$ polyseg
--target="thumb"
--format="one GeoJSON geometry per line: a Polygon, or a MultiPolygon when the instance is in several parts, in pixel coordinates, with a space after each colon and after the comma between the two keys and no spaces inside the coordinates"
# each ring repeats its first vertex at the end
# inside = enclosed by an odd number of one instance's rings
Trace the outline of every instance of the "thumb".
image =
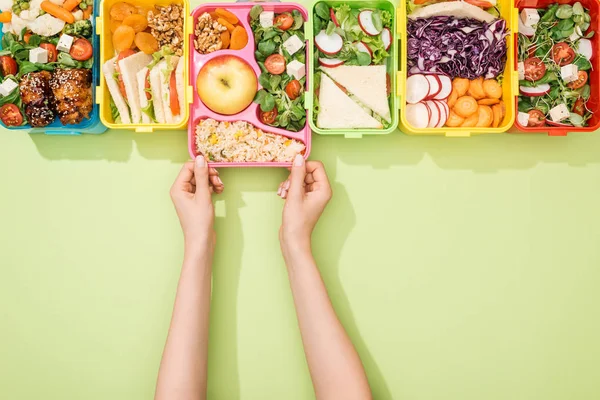
{"type": "Polygon", "coordinates": [[[194,167],[194,174],[196,185],[196,198],[200,197],[209,196],[210,198],[209,179],[209,169],[205,159],[203,155],[198,155],[195,160],[194,167]]]}
{"type": "Polygon", "coordinates": [[[290,188],[288,192],[288,198],[295,199],[301,199],[305,192],[304,182],[306,175],[306,168],[305,161],[302,155],[298,154],[295,158],[293,164],[291,168],[290,181],[290,188]]]}

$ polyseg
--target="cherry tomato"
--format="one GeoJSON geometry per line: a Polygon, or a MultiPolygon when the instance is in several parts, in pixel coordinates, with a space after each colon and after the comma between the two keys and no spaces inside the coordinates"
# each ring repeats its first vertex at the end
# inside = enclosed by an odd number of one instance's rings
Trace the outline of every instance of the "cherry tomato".
{"type": "Polygon", "coordinates": [[[24,35],[23,39],[26,44],[28,44],[31,36],[32,36],[32,33],[30,32],[26,32],[24,35]]]}
{"type": "Polygon", "coordinates": [[[3,56],[0,56],[0,72],[3,76],[12,75],[16,75],[18,70],[18,67],[16,61],[11,57],[7,55],[3,56]]]}
{"type": "Polygon", "coordinates": [[[274,124],[278,113],[276,106],[271,111],[263,112],[263,111],[259,109],[260,114],[259,115],[259,119],[264,123],[270,125],[274,124]]]}
{"type": "Polygon", "coordinates": [[[585,113],[585,101],[581,97],[577,99],[573,106],[572,111],[572,112],[581,116],[583,116],[585,113]]]}
{"type": "Polygon", "coordinates": [[[175,71],[172,71],[170,78],[169,88],[170,106],[173,115],[180,115],[180,106],[177,92],[176,79],[176,75],[175,71]]]}
{"type": "Polygon", "coordinates": [[[294,20],[292,16],[288,13],[282,13],[275,17],[274,21],[274,25],[278,28],[284,31],[290,29],[294,22],[294,20]]]}
{"type": "Polygon", "coordinates": [[[41,43],[39,47],[44,49],[48,51],[48,62],[56,62],[57,58],[57,51],[56,46],[50,43],[41,43]]]}
{"type": "Polygon", "coordinates": [[[149,76],[150,70],[148,70],[146,74],[145,81],[145,86],[144,86],[147,100],[151,100],[152,99],[152,95],[150,91],[151,89],[149,76]]]}
{"type": "Polygon", "coordinates": [[[93,54],[93,49],[91,43],[87,39],[83,38],[79,38],[74,41],[69,53],[74,60],[81,61],[85,61],[91,58],[93,54]]]}
{"type": "Polygon", "coordinates": [[[586,71],[578,71],[578,75],[576,80],[567,84],[567,88],[568,87],[572,89],[578,89],[583,87],[586,83],[588,79],[588,75],[586,71]]]}
{"type": "Polygon", "coordinates": [[[537,57],[529,57],[524,62],[524,75],[526,80],[532,81],[536,81],[541,79],[545,75],[546,71],[546,67],[542,60],[537,57]]]}
{"type": "Polygon", "coordinates": [[[535,109],[528,111],[529,117],[529,118],[527,126],[530,127],[540,127],[545,126],[546,118],[544,114],[544,113],[539,110],[535,109]]]}
{"type": "Polygon", "coordinates": [[[23,120],[22,114],[17,106],[13,104],[4,104],[0,109],[0,118],[6,126],[18,126],[22,124],[23,120]]]}
{"type": "Polygon", "coordinates": [[[126,90],[122,76],[120,73],[119,61],[136,53],[133,49],[127,49],[120,52],[115,63],[115,71],[120,74],[118,76],[118,80],[119,90],[120,92],[124,98],[127,98],[126,90]]]}
{"type": "Polygon", "coordinates": [[[564,66],[569,64],[575,59],[575,54],[574,50],[570,48],[568,44],[564,42],[562,42],[554,45],[552,49],[552,55],[554,62],[560,66],[564,66]]]}
{"type": "Polygon", "coordinates": [[[265,61],[265,66],[268,72],[275,75],[280,75],[285,71],[286,67],[286,63],[285,59],[282,55],[278,54],[269,55],[265,61]]]}
{"type": "Polygon", "coordinates": [[[291,100],[294,100],[299,97],[302,89],[302,87],[299,81],[297,80],[292,80],[286,85],[285,89],[286,93],[291,100]]]}

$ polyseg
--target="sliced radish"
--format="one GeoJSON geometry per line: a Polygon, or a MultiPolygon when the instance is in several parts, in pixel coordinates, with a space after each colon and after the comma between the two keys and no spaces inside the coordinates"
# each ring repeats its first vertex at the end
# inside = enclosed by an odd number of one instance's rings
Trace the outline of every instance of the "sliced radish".
{"type": "Polygon", "coordinates": [[[355,46],[359,52],[363,52],[368,53],[372,58],[373,56],[373,54],[371,49],[363,42],[356,42],[355,46]]]}
{"type": "Polygon", "coordinates": [[[432,128],[436,127],[439,123],[440,121],[441,111],[437,103],[434,101],[429,100],[424,103],[429,107],[429,108],[431,112],[431,116],[430,116],[427,128],[432,128]]]}
{"type": "Polygon", "coordinates": [[[578,50],[579,54],[580,54],[588,60],[592,59],[593,51],[592,42],[588,39],[583,38],[578,41],[578,50]]]}
{"type": "Polygon", "coordinates": [[[536,30],[532,27],[526,26],[521,19],[522,18],[518,18],[518,33],[524,34],[525,36],[529,37],[534,36],[536,30]]]}
{"type": "Polygon", "coordinates": [[[372,36],[377,36],[380,32],[375,26],[373,22],[372,13],[374,13],[370,10],[364,10],[359,13],[358,17],[358,21],[361,28],[367,35],[372,36]]]}
{"type": "Polygon", "coordinates": [[[452,91],[452,82],[450,78],[448,76],[444,75],[437,75],[438,79],[440,80],[441,86],[440,92],[434,97],[434,99],[439,100],[443,100],[447,99],[450,95],[452,91]]]}
{"type": "Polygon", "coordinates": [[[330,8],[330,17],[332,21],[335,25],[336,27],[340,27],[340,25],[335,15],[335,12],[333,8],[330,8]]]}
{"type": "Polygon", "coordinates": [[[405,110],[405,116],[408,123],[413,127],[418,129],[422,129],[428,127],[429,118],[429,114],[428,107],[423,103],[418,103],[416,104],[407,104],[405,110]]]}
{"type": "Polygon", "coordinates": [[[343,45],[343,41],[342,37],[338,34],[334,32],[328,36],[325,30],[321,30],[319,34],[315,38],[315,43],[318,49],[324,53],[328,55],[334,55],[338,53],[342,49],[343,45]]]}
{"type": "Polygon", "coordinates": [[[406,82],[406,102],[412,104],[418,103],[426,98],[429,94],[430,89],[429,82],[425,75],[420,74],[416,74],[409,77],[406,82]]]}
{"type": "Polygon", "coordinates": [[[434,100],[437,104],[443,111],[443,112],[440,118],[440,121],[436,127],[436,128],[440,128],[444,126],[449,116],[449,111],[450,113],[449,107],[445,101],[442,101],[434,100]]]}
{"type": "Polygon", "coordinates": [[[541,84],[534,87],[519,86],[519,92],[525,96],[532,97],[542,96],[550,92],[550,88],[551,89],[549,84],[541,84]]]}
{"type": "Polygon", "coordinates": [[[392,35],[390,30],[388,29],[390,28],[384,28],[384,29],[381,33],[381,38],[387,52],[391,46],[392,40],[392,35]]]}
{"type": "Polygon", "coordinates": [[[546,119],[546,123],[549,125],[559,127],[573,127],[573,125],[572,124],[568,124],[560,122],[555,122],[549,119],[546,119]]]}
{"type": "Polygon", "coordinates": [[[337,67],[345,63],[343,62],[345,61],[335,58],[330,59],[324,58],[319,58],[319,63],[320,65],[325,67],[332,68],[337,67]]]}
{"type": "Polygon", "coordinates": [[[431,119],[432,113],[431,109],[427,104],[426,102],[422,102],[422,104],[423,104],[427,107],[428,115],[428,122],[431,119]]]}
{"type": "Polygon", "coordinates": [[[428,81],[430,86],[429,93],[427,97],[427,99],[431,99],[435,98],[436,95],[438,95],[441,89],[441,82],[437,75],[433,74],[428,74],[430,75],[425,75],[425,76],[428,81]]]}

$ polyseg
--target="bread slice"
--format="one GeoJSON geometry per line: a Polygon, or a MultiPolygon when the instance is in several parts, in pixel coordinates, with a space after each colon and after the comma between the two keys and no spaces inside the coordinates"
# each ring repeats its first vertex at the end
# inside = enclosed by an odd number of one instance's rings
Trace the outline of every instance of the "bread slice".
{"type": "Polygon", "coordinates": [[[152,56],[141,52],[136,53],[117,62],[118,63],[125,88],[131,113],[131,119],[132,123],[136,124],[141,122],[141,113],[140,100],[138,86],[137,73],[148,65],[152,60],[152,56]]]}
{"type": "Polygon", "coordinates": [[[119,89],[118,82],[114,79],[115,69],[115,63],[118,57],[114,57],[102,65],[102,69],[109,92],[119,112],[122,124],[130,124],[131,120],[129,112],[129,108],[119,89]]]}

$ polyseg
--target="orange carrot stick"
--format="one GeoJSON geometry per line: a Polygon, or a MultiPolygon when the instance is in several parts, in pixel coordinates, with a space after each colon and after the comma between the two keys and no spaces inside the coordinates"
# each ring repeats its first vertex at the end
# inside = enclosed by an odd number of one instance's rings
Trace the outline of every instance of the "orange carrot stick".
{"type": "Polygon", "coordinates": [[[65,10],[70,11],[71,11],[74,9],[80,4],[82,0],[66,0],[63,4],[62,6],[65,10]]]}
{"type": "Polygon", "coordinates": [[[74,23],[74,17],[72,13],[57,5],[48,1],[43,1],[41,4],[41,8],[45,11],[51,15],[64,21],[68,23],[74,23]]]}

